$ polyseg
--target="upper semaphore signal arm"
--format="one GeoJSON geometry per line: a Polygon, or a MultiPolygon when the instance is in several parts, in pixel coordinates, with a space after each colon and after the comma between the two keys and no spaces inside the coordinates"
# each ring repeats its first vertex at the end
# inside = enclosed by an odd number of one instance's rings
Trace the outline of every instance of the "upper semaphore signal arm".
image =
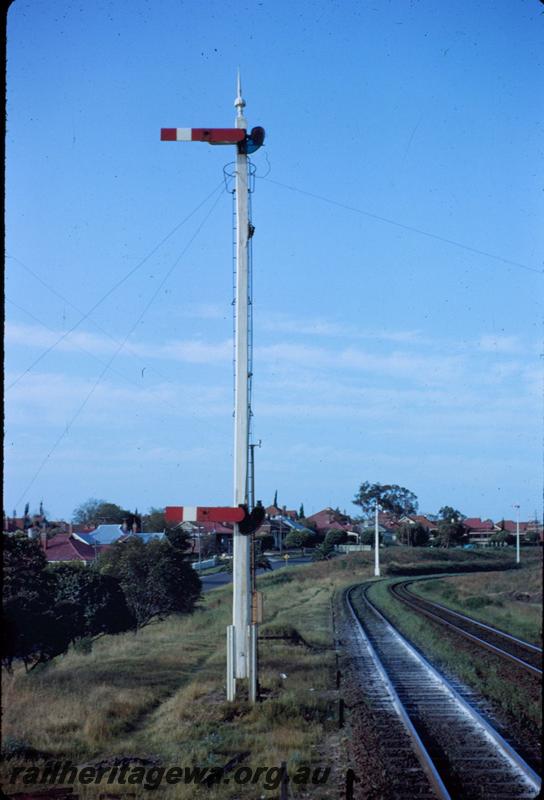
{"type": "Polygon", "coordinates": [[[218,145],[228,145],[237,144],[246,138],[246,130],[242,128],[161,128],[161,141],[179,141],[183,142],[200,141],[218,145]]]}

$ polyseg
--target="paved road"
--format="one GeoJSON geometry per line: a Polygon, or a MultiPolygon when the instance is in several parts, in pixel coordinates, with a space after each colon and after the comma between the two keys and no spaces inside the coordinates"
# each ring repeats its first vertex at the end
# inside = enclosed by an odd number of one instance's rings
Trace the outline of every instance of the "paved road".
{"type": "MultiPolygon", "coordinates": [[[[217,588],[232,581],[232,573],[221,572],[209,575],[205,575],[201,577],[203,591],[208,591],[212,589],[217,588]]],[[[310,563],[311,557],[294,556],[290,556],[287,566],[287,568],[284,559],[270,558],[272,569],[288,568],[295,565],[310,563]]],[[[259,575],[268,573],[264,570],[260,569],[256,573],[259,575]]]]}

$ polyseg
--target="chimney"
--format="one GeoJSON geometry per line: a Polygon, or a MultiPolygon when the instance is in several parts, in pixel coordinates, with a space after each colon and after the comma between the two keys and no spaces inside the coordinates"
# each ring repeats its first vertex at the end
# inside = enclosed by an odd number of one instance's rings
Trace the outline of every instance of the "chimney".
{"type": "Polygon", "coordinates": [[[47,549],[47,533],[45,529],[40,530],[40,537],[41,545],[44,551],[48,550],[47,549]]]}

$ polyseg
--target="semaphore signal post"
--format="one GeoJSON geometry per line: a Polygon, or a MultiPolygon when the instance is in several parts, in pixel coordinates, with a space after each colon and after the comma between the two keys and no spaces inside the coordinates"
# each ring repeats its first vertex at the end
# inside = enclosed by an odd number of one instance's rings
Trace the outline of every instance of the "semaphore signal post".
{"type": "Polygon", "coordinates": [[[167,507],[167,519],[173,522],[186,521],[190,518],[233,522],[233,622],[227,629],[227,700],[235,700],[237,679],[248,679],[250,700],[255,702],[257,694],[257,625],[253,612],[256,604],[252,595],[250,536],[261,523],[264,515],[261,507],[250,508],[248,483],[250,406],[249,317],[249,261],[248,244],[251,236],[248,209],[248,154],[257,150],[264,142],[264,130],[258,126],[248,133],[246,120],[243,113],[246,104],[242,97],[240,77],[238,73],[237,87],[235,128],[161,128],[161,141],[204,142],[214,145],[230,145],[236,147],[235,191],[236,205],[236,283],[235,306],[235,401],[234,424],[234,489],[233,508],[223,509],[200,507],[167,507]]]}

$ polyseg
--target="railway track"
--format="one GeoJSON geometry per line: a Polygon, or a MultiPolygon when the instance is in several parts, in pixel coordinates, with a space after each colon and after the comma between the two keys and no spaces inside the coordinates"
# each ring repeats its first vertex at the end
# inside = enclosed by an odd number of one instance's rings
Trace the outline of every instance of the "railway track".
{"type": "MultiPolygon", "coordinates": [[[[408,734],[420,762],[420,773],[424,776],[434,795],[442,800],[513,800],[520,798],[536,798],[540,789],[540,778],[513,748],[455,689],[448,680],[438,673],[396,630],[372,603],[366,594],[369,584],[346,591],[345,599],[354,624],[358,626],[362,649],[369,654],[375,669],[368,669],[367,676],[373,673],[373,681],[379,678],[408,734]]],[[[421,789],[411,790],[407,784],[403,793],[397,795],[403,799],[429,796],[421,789]]],[[[394,771],[396,755],[394,742],[390,744],[386,727],[383,743],[391,757],[394,771]]],[[[407,777],[421,787],[414,770],[407,777]]]]}
{"type": "Polygon", "coordinates": [[[415,581],[411,580],[390,584],[389,590],[397,599],[417,612],[424,615],[469,640],[479,647],[483,648],[512,663],[539,679],[542,679],[542,649],[536,646],[451,609],[443,605],[411,593],[407,587],[415,581]]]}

